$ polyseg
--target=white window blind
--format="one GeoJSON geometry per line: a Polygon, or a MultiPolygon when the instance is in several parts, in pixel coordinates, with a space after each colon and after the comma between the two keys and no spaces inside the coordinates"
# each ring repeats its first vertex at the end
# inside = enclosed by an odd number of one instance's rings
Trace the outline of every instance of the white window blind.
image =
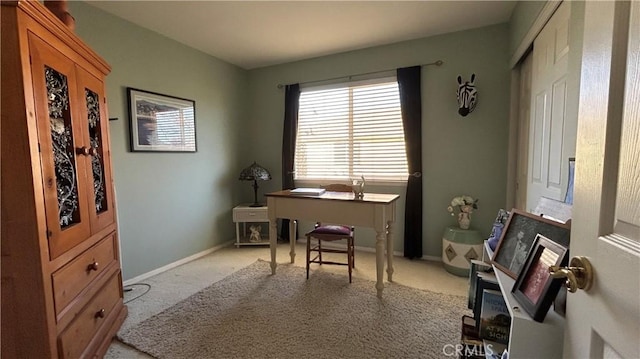
{"type": "Polygon", "coordinates": [[[308,88],[302,90],[299,103],[298,131],[297,135],[295,159],[295,180],[347,180],[364,176],[367,181],[406,181],[408,173],[398,86],[396,80],[387,78],[376,83],[356,84],[347,84],[331,88],[308,88]]]}

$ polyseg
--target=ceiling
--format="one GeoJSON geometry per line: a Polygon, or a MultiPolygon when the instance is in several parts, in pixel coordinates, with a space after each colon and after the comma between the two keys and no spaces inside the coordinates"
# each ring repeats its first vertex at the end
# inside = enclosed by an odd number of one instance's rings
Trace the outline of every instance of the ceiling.
{"type": "Polygon", "coordinates": [[[251,69],[387,44],[500,23],[508,21],[516,2],[512,1],[87,1],[92,5],[138,25],[245,69],[251,69]]]}

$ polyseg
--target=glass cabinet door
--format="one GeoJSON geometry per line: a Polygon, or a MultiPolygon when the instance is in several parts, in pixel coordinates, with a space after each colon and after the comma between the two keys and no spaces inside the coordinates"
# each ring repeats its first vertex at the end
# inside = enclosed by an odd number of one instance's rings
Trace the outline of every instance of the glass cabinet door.
{"type": "Polygon", "coordinates": [[[36,106],[35,110],[42,171],[42,188],[44,196],[50,259],[56,258],[90,236],[90,226],[87,186],[85,150],[88,145],[83,140],[83,130],[78,111],[77,87],[74,63],[35,35],[29,35],[33,90],[36,106]]]}
{"type": "Polygon", "coordinates": [[[91,225],[91,232],[96,233],[115,222],[115,217],[112,180],[110,154],[108,150],[109,144],[108,122],[103,82],[82,68],[77,67],[78,83],[78,95],[82,100],[82,105],[79,109],[84,128],[87,134],[89,146],[88,150],[87,163],[89,210],[91,225]]]}

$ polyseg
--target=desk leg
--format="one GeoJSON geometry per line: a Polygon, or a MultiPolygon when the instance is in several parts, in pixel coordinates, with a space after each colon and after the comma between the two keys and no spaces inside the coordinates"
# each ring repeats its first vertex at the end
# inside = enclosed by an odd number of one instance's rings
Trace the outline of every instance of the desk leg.
{"type": "Polygon", "coordinates": [[[387,231],[387,267],[388,281],[392,283],[392,276],[394,271],[393,262],[393,239],[392,226],[392,222],[388,222],[387,231]]]}
{"type": "Polygon", "coordinates": [[[385,246],[385,235],[384,231],[378,231],[376,238],[376,264],[377,280],[376,284],[377,294],[378,298],[382,298],[382,294],[384,287],[383,280],[384,268],[385,246]]]}
{"type": "Polygon", "coordinates": [[[289,221],[290,247],[290,253],[291,263],[295,263],[295,259],[296,253],[295,254],[296,237],[297,221],[292,219],[289,221]]]}
{"type": "Polygon", "coordinates": [[[276,275],[276,269],[277,265],[276,260],[277,235],[277,223],[275,219],[271,220],[270,218],[269,225],[269,237],[270,243],[271,259],[271,263],[272,275],[276,275]]]}

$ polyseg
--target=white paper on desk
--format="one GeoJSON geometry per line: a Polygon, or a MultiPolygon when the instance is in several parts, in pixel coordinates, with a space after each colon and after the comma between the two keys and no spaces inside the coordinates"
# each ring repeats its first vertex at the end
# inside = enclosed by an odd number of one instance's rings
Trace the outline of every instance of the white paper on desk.
{"type": "Polygon", "coordinates": [[[326,190],[322,188],[298,188],[290,190],[292,191],[289,192],[294,195],[313,195],[318,196],[323,194],[326,190]]]}

